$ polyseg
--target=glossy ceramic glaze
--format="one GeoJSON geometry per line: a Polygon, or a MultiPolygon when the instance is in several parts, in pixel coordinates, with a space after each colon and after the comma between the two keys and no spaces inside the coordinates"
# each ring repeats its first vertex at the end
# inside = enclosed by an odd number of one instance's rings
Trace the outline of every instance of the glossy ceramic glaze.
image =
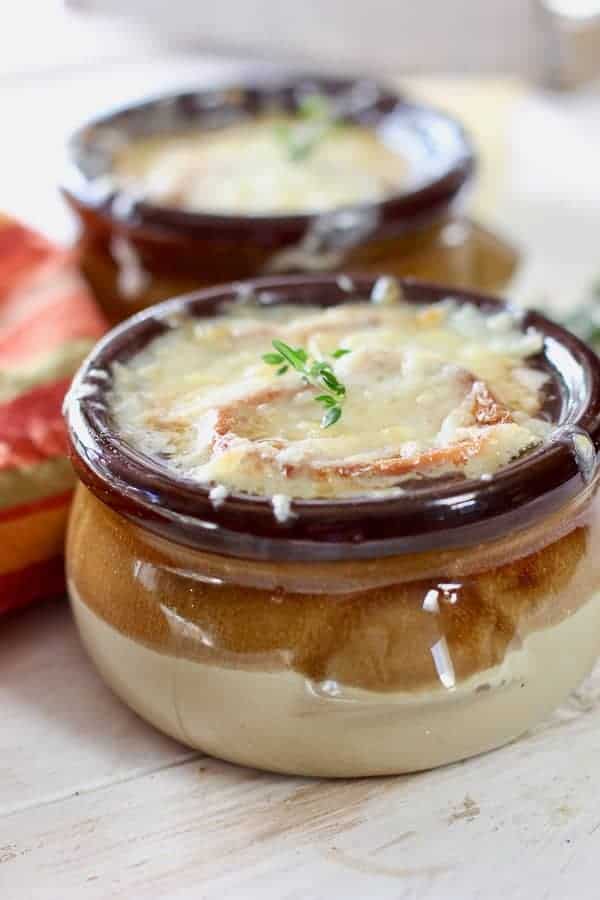
{"type": "Polygon", "coordinates": [[[116,321],[159,300],[203,286],[236,279],[284,272],[349,270],[419,276],[468,287],[497,288],[511,275],[517,261],[513,250],[495,236],[465,219],[460,212],[465,189],[474,172],[474,150],[459,123],[438,111],[412,103],[377,85],[342,79],[299,77],[280,83],[266,83],[184,93],[143,102],[92,121],[74,135],[69,144],[70,167],[63,188],[81,223],[80,247],[83,270],[111,319],[116,321]],[[188,129],[213,129],[276,109],[292,113],[307,94],[317,91],[335,101],[359,90],[361,101],[346,119],[372,129],[399,152],[399,168],[409,167],[405,189],[378,203],[341,209],[318,215],[218,215],[157,206],[122,189],[110,170],[115,151],[128,141],[142,136],[179,133],[188,129]]]}
{"type": "MultiPolygon", "coordinates": [[[[153,309],[115,330],[96,350],[74,384],[66,410],[75,465],[82,482],[71,521],[68,545],[68,570],[73,607],[87,648],[106,679],[127,702],[158,727],[193,746],[234,761],[280,771],[340,776],[392,773],[426,768],[487,750],[515,737],[559,703],[591,667],[600,649],[600,564],[593,549],[598,539],[597,453],[600,436],[600,373],[596,357],[568,333],[533,313],[523,320],[545,334],[545,352],[538,362],[552,377],[546,409],[556,424],[555,438],[484,482],[422,480],[399,498],[293,502],[290,521],[279,523],[267,498],[232,495],[215,508],[206,489],[184,481],[127,447],[112,430],[106,399],[112,362],[124,361],[164,328],[176,327],[182,313],[209,317],[237,288],[210,291],[153,309]]],[[[255,293],[274,302],[341,303],[369,293],[372,281],[356,281],[351,294],[332,278],[270,280],[253,285],[255,293]]],[[[448,289],[405,282],[403,292],[411,303],[431,303],[448,295],[448,289]]],[[[496,309],[496,302],[477,295],[460,295],[464,301],[496,309]]]]}

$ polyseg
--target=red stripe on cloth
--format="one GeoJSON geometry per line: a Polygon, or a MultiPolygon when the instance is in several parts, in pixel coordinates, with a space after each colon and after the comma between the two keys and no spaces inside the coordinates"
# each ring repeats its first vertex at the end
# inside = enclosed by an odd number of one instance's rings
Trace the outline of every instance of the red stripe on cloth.
{"type": "Polygon", "coordinates": [[[64,289],[53,289],[50,284],[45,290],[45,296],[40,296],[28,315],[13,325],[6,327],[0,321],[0,364],[8,365],[25,361],[29,358],[50,352],[72,340],[83,339],[94,339],[100,337],[106,329],[104,322],[90,298],[85,288],[72,285],[68,294],[64,294],[64,289]]]}
{"type": "Polygon", "coordinates": [[[67,437],[61,410],[64,397],[70,383],[70,379],[63,379],[57,382],[38,386],[27,392],[0,406],[0,470],[19,465],[31,465],[56,456],[66,455],[68,450],[67,437]]]}
{"type": "Polygon", "coordinates": [[[0,295],[5,294],[15,288],[20,279],[34,268],[50,259],[57,251],[56,247],[40,235],[14,222],[0,223],[0,295]]]}
{"type": "Polygon", "coordinates": [[[66,588],[65,582],[64,559],[61,555],[52,559],[32,564],[19,571],[0,575],[0,614],[23,607],[38,600],[59,596],[65,592],[66,588]]]}
{"type": "Polygon", "coordinates": [[[70,490],[62,493],[8,508],[0,511],[0,523],[11,521],[33,513],[69,505],[72,499],[73,491],[70,490]]]}
{"type": "Polygon", "coordinates": [[[35,233],[16,223],[2,226],[0,221],[0,365],[24,361],[29,357],[48,353],[72,339],[97,338],[105,331],[106,325],[77,271],[74,253],[57,247],[35,233]]]}

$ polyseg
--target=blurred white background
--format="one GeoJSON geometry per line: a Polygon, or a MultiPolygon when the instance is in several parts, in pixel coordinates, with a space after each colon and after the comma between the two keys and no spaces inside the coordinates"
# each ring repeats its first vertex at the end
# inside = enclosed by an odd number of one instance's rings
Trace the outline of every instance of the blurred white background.
{"type": "Polygon", "coordinates": [[[0,32],[0,75],[21,75],[47,68],[52,71],[103,62],[133,62],[173,50],[264,57],[289,63],[338,68],[359,68],[372,72],[510,72],[541,79],[600,74],[600,0],[368,0],[300,0],[294,3],[277,0],[221,0],[218,4],[189,0],[22,0],[5,11],[0,32]]]}
{"type": "Polygon", "coordinates": [[[221,0],[217,4],[187,0],[69,0],[74,9],[110,12],[124,20],[158,26],[162,34],[204,49],[266,53],[288,61],[305,61],[334,66],[350,65],[378,71],[475,71],[531,71],[536,52],[536,3],[530,0],[363,0],[221,0]]]}
{"type": "Polygon", "coordinates": [[[0,36],[0,73],[22,74],[46,67],[54,69],[101,61],[119,61],[146,58],[159,48],[174,46],[241,54],[267,55],[289,62],[306,62],[329,66],[355,66],[378,71],[503,71],[530,72],[538,59],[536,0],[403,0],[304,0],[296,3],[267,0],[222,0],[217,4],[187,0],[21,0],[5,11],[0,36]]]}
{"type": "Polygon", "coordinates": [[[222,0],[217,4],[188,0],[20,0],[4,12],[0,34],[0,107],[2,111],[2,166],[0,170],[0,207],[63,240],[71,239],[74,227],[56,189],[63,170],[64,143],[71,129],[105,108],[156,92],[231,78],[251,58],[282,63],[377,73],[463,115],[482,142],[484,201],[475,210],[487,223],[507,233],[529,256],[514,292],[527,301],[551,293],[561,304],[571,303],[600,272],[597,236],[600,224],[600,88],[589,79],[579,91],[559,94],[539,89],[539,76],[560,75],[585,61],[587,75],[600,74],[599,0],[306,0],[291,3],[280,0],[222,0]],[[414,73],[439,76],[407,80],[414,73]]]}
{"type": "Polygon", "coordinates": [[[20,79],[44,70],[50,74],[102,62],[147,58],[157,49],[159,42],[150,29],[138,24],[129,24],[106,14],[78,15],[61,0],[19,0],[3,11],[2,25],[0,29],[0,75],[5,81],[10,76],[20,79]]]}

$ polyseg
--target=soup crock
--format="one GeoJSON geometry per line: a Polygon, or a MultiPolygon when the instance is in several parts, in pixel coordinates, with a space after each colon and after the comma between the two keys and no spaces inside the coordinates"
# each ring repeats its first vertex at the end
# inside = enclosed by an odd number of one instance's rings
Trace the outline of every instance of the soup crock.
{"type": "MultiPolygon", "coordinates": [[[[536,313],[525,314],[522,328],[533,326],[543,334],[545,350],[538,361],[552,379],[546,409],[556,426],[551,439],[486,480],[422,481],[407,486],[402,496],[337,500],[293,500],[291,518],[278,522],[268,498],[234,493],[215,506],[207,489],[172,472],[124,443],[114,427],[107,401],[113,362],[123,362],[185,316],[209,317],[240,291],[237,284],[162,303],[116,328],[96,347],[74,382],[65,408],[73,461],[80,480],[68,535],[68,578],[73,609],[85,646],[106,680],[126,703],[164,732],[211,755],[268,770],[323,776],[359,776],[422,770],[494,748],[518,736],[556,707],[589,671],[600,649],[600,580],[597,455],[600,438],[600,365],[595,355],[572,335],[536,313]]],[[[249,285],[259,299],[330,306],[369,296],[374,279],[354,279],[354,296],[331,275],[260,280],[249,285]]],[[[402,283],[405,299],[414,304],[434,303],[450,295],[490,311],[503,307],[490,297],[407,280],[402,283]]]]}
{"type": "Polygon", "coordinates": [[[356,80],[298,76],[279,83],[273,80],[179,93],[141,102],[88,122],[72,136],[68,146],[68,167],[62,190],[80,222],[79,246],[82,269],[110,320],[116,322],[155,302],[202,287],[244,278],[287,272],[340,271],[409,275],[477,289],[494,290],[504,285],[516,266],[516,252],[502,240],[463,216],[463,200],[475,168],[474,149],[459,122],[432,108],[416,104],[380,86],[356,80]],[[354,92],[363,99],[345,119],[375,131],[386,144],[399,152],[399,167],[408,163],[407,186],[377,203],[339,208],[327,213],[282,215],[219,214],[166,207],[123,188],[113,176],[115,152],[136,138],[213,130],[273,111],[295,112],[306,96],[315,92],[336,102],[354,92]]]}

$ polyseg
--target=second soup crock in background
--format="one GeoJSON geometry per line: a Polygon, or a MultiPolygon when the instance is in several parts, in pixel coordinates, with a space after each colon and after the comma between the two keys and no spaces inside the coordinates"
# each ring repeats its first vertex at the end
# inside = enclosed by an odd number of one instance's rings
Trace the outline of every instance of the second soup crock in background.
{"type": "MultiPolygon", "coordinates": [[[[504,284],[515,268],[515,251],[492,234],[464,217],[463,197],[475,170],[473,149],[459,122],[429,107],[417,105],[374,84],[345,79],[299,77],[280,83],[241,84],[227,88],[197,90],[145,101],[91,121],[74,134],[69,145],[69,172],[62,187],[80,222],[79,246],[82,268],[109,318],[115,322],[155,302],[204,286],[273,273],[313,271],[347,271],[414,276],[468,288],[496,290],[504,284]],[[210,138],[220,131],[272,115],[295,116],[307,100],[316,96],[342,112],[344,123],[363,128],[398,159],[398,169],[406,178],[378,201],[335,208],[314,215],[309,209],[285,214],[203,211],[201,201],[191,210],[145,195],[143,184],[134,188],[115,177],[115,159],[135,141],[193,134],[210,138]]],[[[240,166],[249,164],[240,151],[240,166]]]]}

